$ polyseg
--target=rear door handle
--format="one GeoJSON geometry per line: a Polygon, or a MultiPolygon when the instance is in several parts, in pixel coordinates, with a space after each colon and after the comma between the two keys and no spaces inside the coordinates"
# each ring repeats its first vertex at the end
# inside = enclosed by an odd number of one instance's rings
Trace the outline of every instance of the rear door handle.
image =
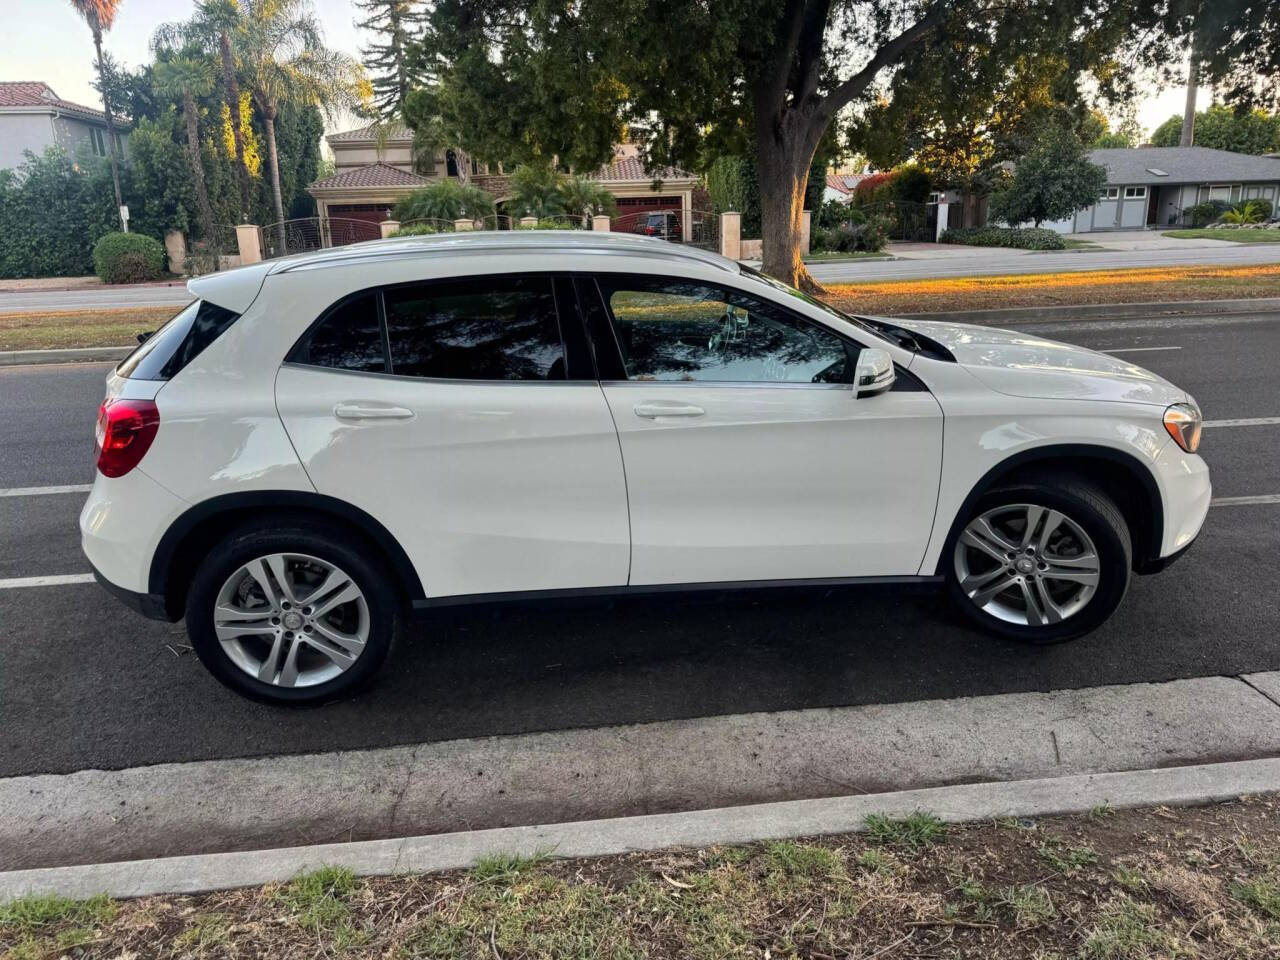
{"type": "Polygon", "coordinates": [[[673,417],[690,418],[703,416],[706,410],[695,405],[668,401],[640,402],[633,407],[634,413],[641,418],[650,419],[656,419],[662,417],[673,417]]]}
{"type": "Polygon", "coordinates": [[[413,411],[402,407],[355,401],[339,402],[334,408],[334,414],[338,419],[363,421],[370,420],[400,420],[409,419],[414,416],[413,411]]]}

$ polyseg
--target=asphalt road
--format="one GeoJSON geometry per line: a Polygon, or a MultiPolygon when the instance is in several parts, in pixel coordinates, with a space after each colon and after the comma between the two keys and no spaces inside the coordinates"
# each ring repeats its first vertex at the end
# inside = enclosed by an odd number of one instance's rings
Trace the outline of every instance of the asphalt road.
{"type": "Polygon", "coordinates": [[[973,249],[971,255],[878,261],[809,264],[809,270],[822,283],[844,283],[879,280],[937,278],[967,276],[1201,265],[1241,266],[1251,264],[1280,262],[1280,243],[1234,246],[1228,247],[1142,250],[1138,251],[1084,250],[1057,252],[998,251],[973,249]]]}
{"type": "MultiPolygon", "coordinates": [[[[1163,575],[1138,579],[1111,623],[1081,642],[1034,650],[993,640],[964,626],[940,598],[930,594],[853,590],[583,602],[553,607],[515,606],[439,613],[410,633],[373,691],[354,702],[308,711],[282,711],[241,700],[211,680],[187,648],[181,625],[154,624],[127,611],[94,585],[0,589],[0,776],[214,758],[308,752],[675,718],[1078,687],[1279,669],[1280,621],[1274,576],[1280,559],[1280,503],[1215,507],[1195,549],[1163,575]]],[[[1038,324],[1035,332],[1121,353],[1194,392],[1211,420],[1280,416],[1280,314],[1201,321],[1189,318],[1038,324]]],[[[0,369],[0,488],[85,483],[92,478],[92,428],[104,365],[0,369]]],[[[74,522],[84,495],[71,495],[0,497],[0,579],[86,572],[74,522]]],[[[1219,497],[1280,494],[1280,425],[1210,428],[1203,445],[1219,497]]]]}
{"type": "Polygon", "coordinates": [[[171,286],[142,286],[106,287],[60,291],[26,291],[0,292],[0,314],[38,311],[112,309],[146,306],[174,306],[175,310],[193,299],[183,285],[171,286]]]}

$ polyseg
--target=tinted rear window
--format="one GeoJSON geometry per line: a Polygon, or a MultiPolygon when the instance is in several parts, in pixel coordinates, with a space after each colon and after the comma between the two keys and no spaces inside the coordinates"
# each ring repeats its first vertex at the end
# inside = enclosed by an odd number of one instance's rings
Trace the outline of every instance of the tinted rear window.
{"type": "Polygon", "coordinates": [[[222,334],[240,315],[208,302],[197,300],[190,304],[156,331],[118,366],[117,374],[130,379],[165,381],[172,378],[222,334]]]}
{"type": "Polygon", "coordinates": [[[380,373],[386,372],[384,348],[375,292],[368,292],[338,304],[311,330],[289,357],[289,361],[336,369],[380,373]]]}

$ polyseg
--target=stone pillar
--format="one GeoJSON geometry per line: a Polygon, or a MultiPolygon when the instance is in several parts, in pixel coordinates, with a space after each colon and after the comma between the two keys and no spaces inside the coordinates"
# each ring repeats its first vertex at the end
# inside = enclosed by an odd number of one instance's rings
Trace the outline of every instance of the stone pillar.
{"type": "Polygon", "coordinates": [[[537,227],[538,217],[526,216],[519,219],[519,224],[521,229],[534,229],[537,227]]]}
{"type": "Polygon", "coordinates": [[[682,195],[682,217],[681,222],[682,238],[682,242],[687,243],[694,243],[693,230],[693,226],[692,195],[691,191],[685,191],[682,195]]]}
{"type": "Polygon", "coordinates": [[[722,255],[734,260],[741,260],[741,214],[737,212],[725,212],[720,215],[720,251],[722,255]]]}
{"type": "Polygon", "coordinates": [[[181,274],[185,271],[187,252],[184,234],[179,230],[168,230],[164,236],[164,244],[168,260],[170,273],[181,274]]]}
{"type": "Polygon", "coordinates": [[[811,232],[811,225],[812,211],[808,210],[804,210],[802,214],[801,237],[801,252],[802,256],[810,254],[811,232]]]}
{"type": "Polygon", "coordinates": [[[260,228],[256,225],[248,224],[241,224],[236,226],[236,237],[242,265],[257,263],[262,261],[262,244],[260,228]]]}
{"type": "Polygon", "coordinates": [[[948,228],[949,212],[949,204],[946,202],[938,202],[937,207],[935,242],[940,240],[943,232],[948,228]]]}
{"type": "Polygon", "coordinates": [[[389,237],[399,230],[400,226],[400,221],[388,219],[380,222],[380,236],[384,239],[389,237]]]}
{"type": "Polygon", "coordinates": [[[472,231],[474,228],[474,221],[467,219],[456,219],[454,223],[455,232],[472,231]]]}
{"type": "Polygon", "coordinates": [[[596,215],[592,217],[592,231],[611,232],[611,218],[607,215],[601,215],[596,215]]]}

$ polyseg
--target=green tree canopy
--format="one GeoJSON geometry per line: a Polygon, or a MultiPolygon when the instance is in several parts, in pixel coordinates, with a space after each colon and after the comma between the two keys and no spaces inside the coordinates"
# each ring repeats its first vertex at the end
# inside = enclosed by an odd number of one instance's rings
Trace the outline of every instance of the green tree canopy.
{"type": "Polygon", "coordinates": [[[1105,168],[1089,161],[1083,145],[1074,134],[1061,131],[1050,135],[1018,161],[1013,176],[997,190],[992,199],[990,211],[993,218],[1014,226],[1030,221],[1037,228],[1042,222],[1062,220],[1095,202],[1107,181],[1105,168]]]}
{"type": "MultiPolygon", "coordinates": [[[[1255,155],[1280,150],[1280,114],[1269,114],[1259,108],[1238,111],[1217,103],[1195,114],[1194,145],[1255,155]]],[[[1151,141],[1154,146],[1178,146],[1182,124],[1182,116],[1173,115],[1152,133],[1151,141]]]]}
{"type": "Polygon", "coordinates": [[[1096,64],[1100,87],[1109,94],[1131,88],[1134,72],[1116,67],[1116,53],[1147,61],[1170,55],[1166,25],[1186,26],[1168,17],[1168,0],[785,0],[652,1],[644,3],[591,0],[553,5],[538,0],[437,0],[419,53],[438,79],[434,111],[457,144],[483,160],[553,161],[579,170],[605,162],[625,130],[644,139],[650,169],[672,164],[696,167],[701,158],[751,149],[759,174],[765,270],[788,281],[810,282],[799,255],[801,219],[812,162],[820,142],[837,115],[848,108],[856,114],[880,96],[902,96],[917,78],[927,87],[964,85],[1014,67],[1026,57],[1050,53],[1062,58],[1061,75],[1074,82],[1077,70],[1096,64]],[[931,53],[938,67],[931,73],[901,67],[931,53]]]}

